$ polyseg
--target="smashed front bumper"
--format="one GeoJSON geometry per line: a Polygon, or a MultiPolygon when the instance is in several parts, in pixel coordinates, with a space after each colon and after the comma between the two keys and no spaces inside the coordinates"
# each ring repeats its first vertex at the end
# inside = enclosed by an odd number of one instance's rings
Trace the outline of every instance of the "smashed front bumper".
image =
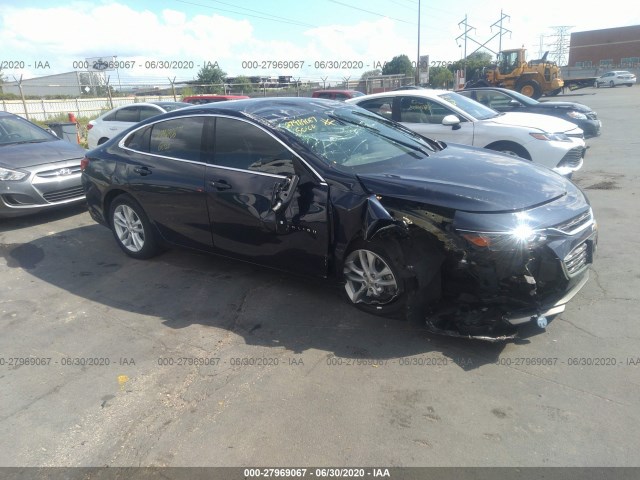
{"type": "Polygon", "coordinates": [[[588,268],[592,264],[597,247],[598,234],[595,220],[590,209],[553,226],[537,230],[533,246],[523,245],[519,248],[508,249],[503,242],[492,249],[491,238],[476,233],[467,237],[479,244],[486,240],[487,246],[472,245],[454,263],[450,261],[446,273],[448,284],[446,291],[455,293],[426,320],[427,327],[433,332],[453,336],[495,341],[509,340],[517,336],[518,326],[532,321],[545,328],[549,318],[563,312],[568,302],[584,287],[589,277],[588,268]]]}

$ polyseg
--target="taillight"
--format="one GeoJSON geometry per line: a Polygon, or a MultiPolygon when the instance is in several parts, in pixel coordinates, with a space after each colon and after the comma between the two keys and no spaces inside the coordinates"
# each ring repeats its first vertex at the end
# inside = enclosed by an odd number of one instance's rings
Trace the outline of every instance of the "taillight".
{"type": "Polygon", "coordinates": [[[85,171],[89,163],[89,159],[86,157],[85,157],[81,160],[80,164],[81,170],[84,171],[85,171]]]}
{"type": "Polygon", "coordinates": [[[92,129],[94,125],[90,123],[88,123],[86,127],[88,129],[86,130],[90,130],[92,129]]]}

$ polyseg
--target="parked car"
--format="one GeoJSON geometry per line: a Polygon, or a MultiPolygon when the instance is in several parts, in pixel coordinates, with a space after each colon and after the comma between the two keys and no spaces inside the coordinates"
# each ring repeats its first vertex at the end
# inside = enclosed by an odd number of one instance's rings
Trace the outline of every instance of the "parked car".
{"type": "Polygon", "coordinates": [[[609,71],[598,77],[595,81],[595,87],[598,88],[603,85],[606,85],[612,88],[621,85],[625,85],[629,87],[633,86],[636,82],[636,76],[628,71],[609,71]]]}
{"type": "Polygon", "coordinates": [[[187,96],[182,99],[182,101],[191,104],[197,105],[218,102],[224,101],[246,99],[251,98],[244,95],[222,95],[212,94],[210,95],[199,95],[187,96]]]}
{"type": "Polygon", "coordinates": [[[85,152],[79,145],[71,143],[14,114],[0,111],[0,217],[13,217],[84,202],[85,198],[81,182],[80,164],[85,152]]]}
{"type": "Polygon", "coordinates": [[[561,119],[545,115],[515,112],[501,113],[457,93],[444,90],[426,90],[392,91],[369,95],[346,101],[403,124],[421,135],[437,140],[481,147],[520,157],[545,166],[567,177],[581,168],[586,150],[583,131],[575,125],[561,119]]]}
{"type": "Polygon", "coordinates": [[[345,90],[328,89],[324,90],[317,90],[312,93],[312,98],[330,99],[331,100],[344,101],[351,98],[355,98],[360,97],[365,95],[362,92],[354,90],[345,90]]]}
{"type": "Polygon", "coordinates": [[[406,85],[404,86],[403,86],[393,89],[393,91],[412,90],[418,90],[425,89],[425,87],[413,85],[406,85]]]}
{"type": "Polygon", "coordinates": [[[105,142],[109,139],[138,122],[159,114],[190,106],[191,104],[183,102],[160,101],[154,102],[139,103],[118,107],[103,114],[96,119],[89,122],[87,126],[88,132],[87,138],[89,149],[93,148],[105,142]]]}
{"type": "Polygon", "coordinates": [[[83,162],[83,182],[92,218],[111,229],[118,245],[129,256],[140,259],[152,258],[165,246],[178,245],[300,274],[342,280],[346,300],[364,311],[382,315],[398,315],[423,308],[448,314],[428,323],[441,330],[457,329],[461,334],[494,334],[505,324],[504,318],[532,320],[545,324],[545,315],[559,313],[587,280],[597,238],[595,220],[587,198],[573,182],[531,162],[479,148],[437,143],[355,105],[308,98],[265,98],[206,105],[172,112],[145,121],[108,143],[88,152],[83,162]]]}
{"type": "Polygon", "coordinates": [[[590,138],[601,134],[601,122],[598,118],[597,113],[587,106],[576,102],[552,101],[538,101],[509,89],[494,87],[479,87],[477,88],[466,88],[457,92],[462,95],[477,101],[499,112],[518,112],[544,114],[561,118],[576,125],[583,130],[586,138],[590,138]]]}

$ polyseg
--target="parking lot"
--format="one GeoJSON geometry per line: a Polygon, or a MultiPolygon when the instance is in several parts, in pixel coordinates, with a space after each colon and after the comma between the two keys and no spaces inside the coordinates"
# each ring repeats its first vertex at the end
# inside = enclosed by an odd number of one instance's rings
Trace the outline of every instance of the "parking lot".
{"type": "Polygon", "coordinates": [[[545,330],[526,326],[517,342],[493,344],[431,335],[418,324],[369,316],[343,301],[339,286],[188,251],[174,249],[150,261],[134,261],[120,251],[109,230],[94,223],[83,207],[0,222],[0,376],[3,386],[0,397],[0,466],[639,466],[640,384],[640,257],[637,253],[638,237],[640,86],[578,90],[553,99],[582,102],[596,109],[603,124],[603,134],[586,142],[590,146],[583,169],[572,178],[591,199],[600,230],[599,250],[587,285],[545,330]]]}

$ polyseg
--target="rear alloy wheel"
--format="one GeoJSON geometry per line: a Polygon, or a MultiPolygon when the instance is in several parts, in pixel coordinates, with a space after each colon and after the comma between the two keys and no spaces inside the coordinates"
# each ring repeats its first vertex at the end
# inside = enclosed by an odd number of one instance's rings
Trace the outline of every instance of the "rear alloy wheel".
{"type": "Polygon", "coordinates": [[[134,258],[141,259],[149,258],[156,255],[158,251],[157,244],[152,231],[152,228],[144,211],[140,205],[133,199],[127,195],[121,195],[112,202],[110,213],[111,226],[115,237],[121,249],[128,255],[134,258]]]}
{"type": "Polygon", "coordinates": [[[345,293],[350,302],[360,309],[374,314],[385,315],[396,311],[404,305],[405,299],[404,281],[400,276],[395,263],[387,252],[383,244],[376,242],[362,242],[347,255],[343,267],[343,273],[345,284],[345,293]]]}

